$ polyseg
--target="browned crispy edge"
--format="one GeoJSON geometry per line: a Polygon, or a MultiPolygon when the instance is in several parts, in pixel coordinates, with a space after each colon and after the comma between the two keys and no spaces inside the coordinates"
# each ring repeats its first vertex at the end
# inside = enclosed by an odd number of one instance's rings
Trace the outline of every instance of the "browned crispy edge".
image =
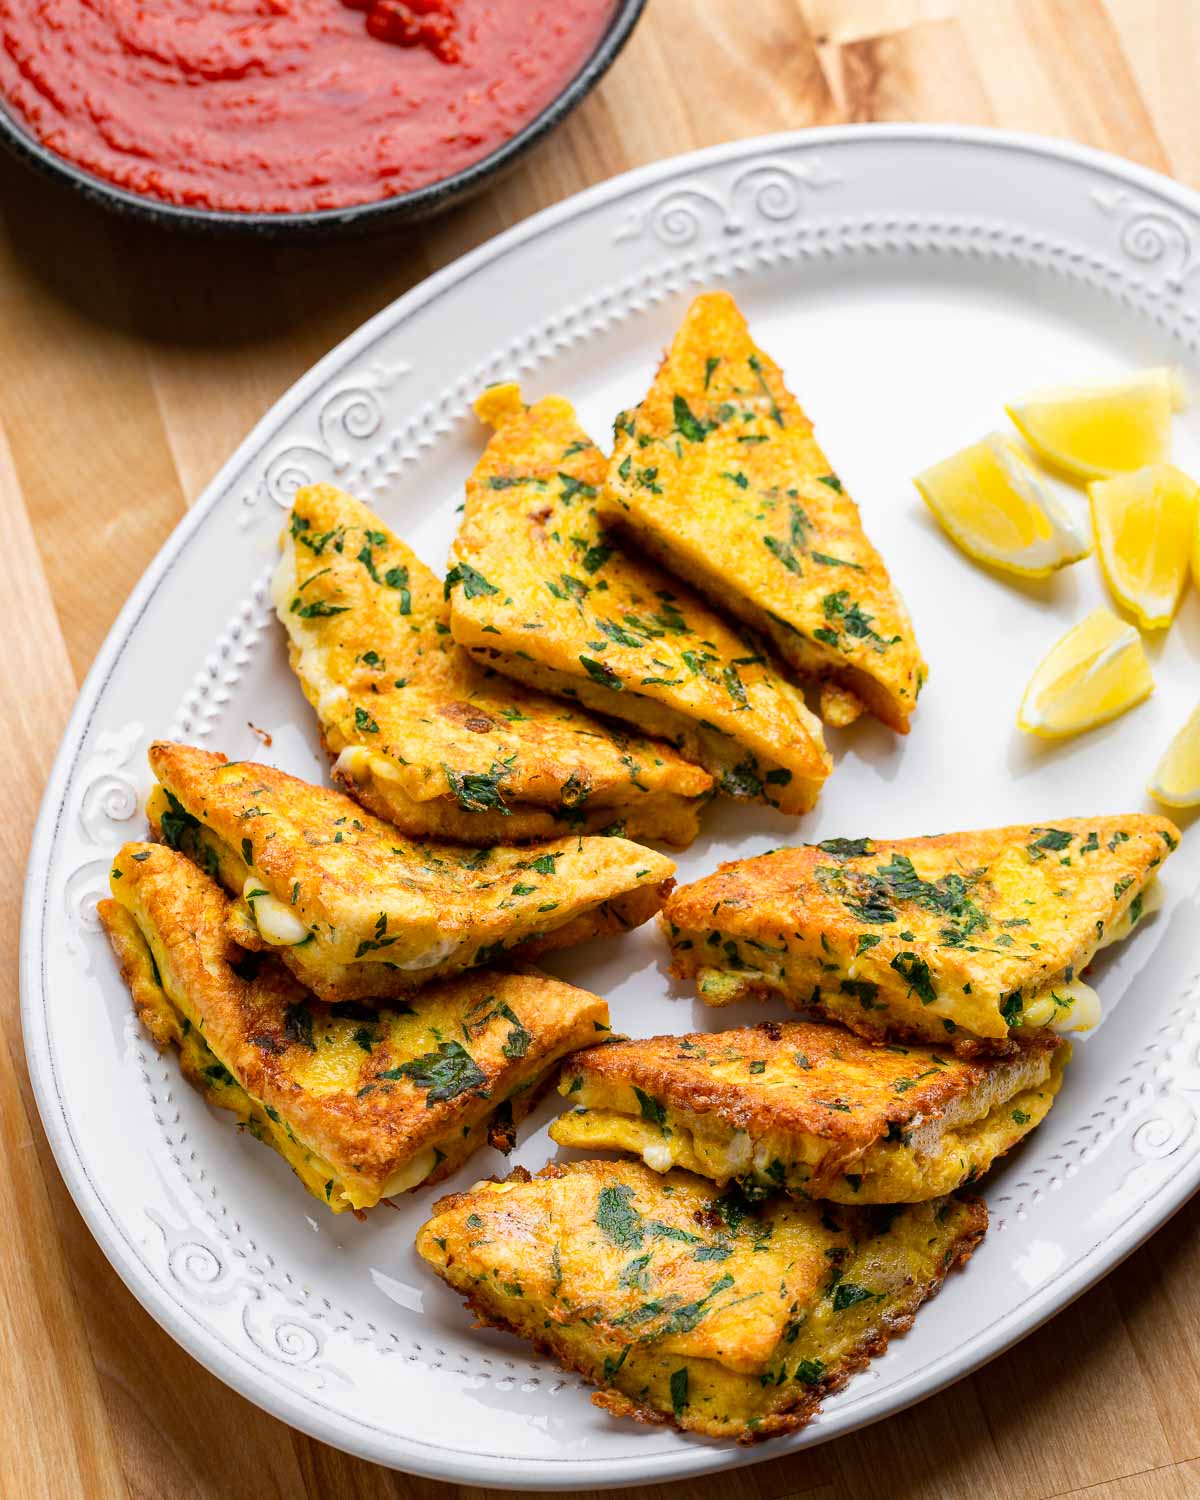
{"type": "MultiPolygon", "coordinates": [[[[952,1101],[986,1081],[990,1066],[1019,1051],[1056,1051],[1067,1044],[1064,1038],[1046,1032],[1012,1042],[1001,1057],[991,1053],[976,1060],[957,1056],[957,1064],[900,1096],[884,1090],[878,1106],[866,1121],[847,1117],[815,1102],[754,1099],[753,1078],[741,1083],[712,1078],[683,1082],[671,1059],[644,1053],[648,1044],[717,1039],[755,1051],[755,1033],[762,1033],[763,1052],[786,1052],[798,1047],[811,1059],[837,1061],[838,1049],[847,1048],[852,1055],[878,1049],[872,1042],[831,1023],[768,1021],[717,1032],[629,1039],[587,1049],[568,1060],[573,1073],[610,1081],[635,1083],[661,1102],[700,1115],[712,1113],[730,1124],[759,1133],[771,1129],[814,1135],[830,1143],[831,1151],[820,1177],[834,1176],[884,1134],[889,1123],[909,1124],[915,1115],[937,1119],[952,1101]],[[621,1054],[633,1053],[634,1063],[625,1066],[621,1054]],[[804,1028],[799,1036],[785,1031],[787,1027],[804,1028]]],[[[924,1057],[951,1053],[951,1047],[922,1044],[913,1049],[924,1057]]],[[[911,1064],[920,1067],[920,1055],[911,1064]]]]}
{"type": "MultiPolygon", "coordinates": [[[[738,1445],[749,1445],[802,1429],[817,1414],[825,1398],[843,1388],[853,1376],[886,1350],[892,1338],[908,1332],[920,1307],[938,1293],[948,1274],[964,1265],[981,1242],[988,1228],[988,1211],[982,1199],[959,1194],[958,1201],[969,1209],[969,1216],[947,1256],[940,1273],[926,1287],[912,1289],[911,1301],[887,1316],[882,1323],[816,1385],[797,1392],[793,1404],[762,1419],[760,1426],[737,1435],[738,1445]]],[[[596,1376],[552,1340],[528,1332],[491,1312],[474,1294],[460,1292],[464,1303],[476,1317],[475,1327],[490,1327],[513,1335],[580,1376],[589,1385],[601,1385],[596,1376]]],[[[690,1426],[674,1416],[635,1401],[611,1387],[603,1387],[592,1394],[592,1402],[616,1417],[627,1417],[637,1422],[718,1437],[702,1426],[690,1426]]],[[[434,1216],[469,1194],[452,1194],[432,1205],[434,1216]]],[[[517,1166],[504,1181],[530,1181],[531,1173],[517,1166]]],[[[560,1175],[551,1164],[537,1175],[560,1175]]]]}

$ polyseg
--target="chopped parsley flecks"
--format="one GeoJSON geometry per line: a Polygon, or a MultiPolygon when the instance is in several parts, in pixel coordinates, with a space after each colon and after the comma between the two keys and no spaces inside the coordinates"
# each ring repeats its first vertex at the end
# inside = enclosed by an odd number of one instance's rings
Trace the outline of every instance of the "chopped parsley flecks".
{"type": "Polygon", "coordinates": [[[613,691],[621,691],[624,685],[621,678],[612,668],[601,662],[589,657],[582,655],[578,658],[591,680],[613,691]]]}
{"type": "Polygon", "coordinates": [[[920,878],[908,854],[896,853],[872,870],[851,869],[844,866],[817,866],[815,876],[824,890],[839,899],[860,920],[871,925],[886,925],[900,920],[898,907],[910,905],[944,918],[946,925],[939,931],[940,942],[953,947],[970,947],[969,938],[987,929],[990,921],[971,894],[987,871],[950,872],[931,882],[920,878]]]}
{"type": "Polygon", "coordinates": [[[645,1233],[643,1216],[632,1205],[633,1189],[623,1184],[611,1184],[603,1187],[598,1195],[595,1222],[608,1239],[620,1248],[627,1249],[640,1248],[644,1242],[645,1233]]]}
{"type": "Polygon", "coordinates": [[[781,427],[785,426],[783,416],[766,380],[761,364],[756,354],[751,354],[748,359],[749,367],[756,377],[758,384],[763,395],[767,398],[771,415],[774,421],[781,427]]]}
{"type": "Polygon", "coordinates": [[[751,757],[732,768],[721,771],[720,788],[726,795],[742,798],[754,798],[761,797],[763,793],[763,783],[758,773],[758,766],[755,758],[751,757]]]}
{"type": "Polygon", "coordinates": [[[833,838],[818,843],[817,848],[823,852],[839,858],[864,857],[874,853],[873,841],[869,838],[833,838]]]}
{"type": "Polygon", "coordinates": [[[814,551],[809,554],[813,561],[822,565],[847,567],[859,571],[864,571],[862,564],[814,551]]]}
{"type": "Polygon", "coordinates": [[[832,1302],[834,1311],[842,1311],[858,1303],[873,1298],[876,1294],[861,1286],[845,1281],[839,1281],[833,1292],[832,1302]]]}
{"type": "Polygon", "coordinates": [[[378,1074],[379,1079],[407,1079],[425,1093],[427,1108],[486,1085],[488,1079],[464,1047],[457,1041],[440,1042],[437,1050],[378,1074]]]}
{"type": "Polygon", "coordinates": [[[304,603],[298,595],[292,602],[290,612],[302,619],[327,618],[336,616],[349,611],[349,606],[337,606],[326,600],[314,600],[304,603]]]}
{"type": "Polygon", "coordinates": [[[488,480],[488,487],[493,490],[503,490],[528,485],[542,489],[547,488],[547,481],[536,476],[528,475],[509,476],[503,475],[491,475],[488,480]]]}
{"type": "Polygon", "coordinates": [[[495,1008],[494,1013],[510,1023],[511,1028],[502,1047],[503,1056],[512,1059],[518,1059],[525,1056],[534,1038],[506,1002],[500,1002],[495,1008]]]}
{"type": "Polygon", "coordinates": [[[460,562],[454,565],[447,574],[444,583],[444,599],[449,600],[452,589],[460,584],[467,599],[499,594],[499,590],[493,585],[477,570],[468,564],[460,562]]]}
{"type": "Polygon", "coordinates": [[[822,609],[828,624],[813,631],[813,636],[832,648],[842,651],[852,651],[859,641],[869,641],[877,652],[881,652],[900,641],[899,634],[886,640],[873,629],[874,616],[864,613],[858,603],[852,600],[848,590],[843,589],[825,596],[822,600],[822,609]]]}
{"type": "Polygon", "coordinates": [[[412,607],[409,572],[407,566],[399,565],[391,568],[384,575],[383,582],[389,588],[398,591],[400,595],[399,614],[402,616],[411,615],[412,607]]]}
{"type": "Polygon", "coordinates": [[[570,505],[578,495],[588,499],[593,499],[597,497],[598,492],[595,486],[588,484],[565,472],[560,472],[558,476],[561,486],[560,498],[564,504],[570,505]]]}
{"type": "Polygon", "coordinates": [[[903,977],[908,984],[910,992],[915,992],[924,1006],[937,1000],[937,993],[932,981],[930,969],[928,963],[913,952],[904,952],[895,955],[891,961],[890,967],[903,977]]]}
{"type": "Polygon", "coordinates": [[[1075,837],[1067,831],[1051,828],[1036,828],[1032,831],[1038,836],[1026,846],[1027,852],[1032,860],[1039,861],[1045,858],[1049,852],[1060,852],[1068,848],[1075,837]]]}
{"type": "Polygon", "coordinates": [[[459,773],[444,762],[442,767],[449,789],[463,809],[470,812],[494,811],[503,816],[511,815],[500,792],[501,783],[511,774],[511,765],[493,763],[488,773],[459,773]]]}
{"type": "Polygon", "coordinates": [[[666,1110],[661,1103],[634,1085],[634,1092],[639,1102],[641,1117],[648,1122],[661,1126],[666,1124],[666,1110]]]}
{"type": "Polygon", "coordinates": [[[611,556],[614,549],[605,543],[597,542],[588,546],[582,560],[582,566],[589,575],[593,575],[601,569],[611,556]]]}
{"type": "Polygon", "coordinates": [[[682,395],[676,394],[673,403],[673,411],[676,428],[684,438],[690,442],[697,443],[703,442],[714,428],[716,424],[697,418],[682,395]]]}

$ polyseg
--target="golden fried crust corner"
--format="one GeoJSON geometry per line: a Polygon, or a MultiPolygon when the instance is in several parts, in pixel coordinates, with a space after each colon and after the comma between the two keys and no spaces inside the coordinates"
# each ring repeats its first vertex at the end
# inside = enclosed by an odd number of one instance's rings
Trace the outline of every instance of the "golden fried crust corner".
{"type": "Polygon", "coordinates": [[[594,1400],[617,1415],[745,1442],[796,1429],[810,1419],[821,1401],[911,1323],[918,1305],[937,1290],[946,1273],[967,1259],[986,1229],[987,1211],[978,1200],[947,1196],[932,1203],[883,1211],[804,1204],[776,1198],[751,1211],[690,1174],[675,1171],[663,1179],[636,1163],[590,1161],[552,1165],[531,1179],[525,1172],[443,1199],[417,1236],[417,1252],[465,1298],[480,1321],[526,1338],[602,1389],[594,1400]]]}
{"type": "Polygon", "coordinates": [[[632,531],[644,547],[684,578],[769,637],[780,656],[802,677],[830,678],[851,696],[822,698],[831,723],[848,723],[858,701],[895,730],[905,732],[927,671],[914,637],[911,621],[880,556],[863,531],[859,511],[813,437],[812,424],[786,387],[778,366],[756,344],[732,297],[721,291],[695,299],[645,399],[637,410],[619,415],[601,513],[632,531]],[[653,481],[646,479],[647,452],[653,455],[653,481]]]}
{"type": "Polygon", "coordinates": [[[542,838],[625,822],[631,831],[686,844],[695,833],[700,802],[711,789],[711,778],[663,743],[623,733],[575,707],[520,687],[480,665],[452,641],[444,585],[375,514],[351,496],[327,484],[300,490],[281,539],[282,557],[271,588],[276,610],[288,633],[290,662],[317,714],[326,748],[338,759],[338,780],[367,805],[414,836],[447,836],[480,843],[542,838]]]}
{"type": "Polygon", "coordinates": [[[411,841],[337,791],[309,785],[276,769],[162,741],[151,748],[150,763],[165,791],[153,793],[148,810],[153,827],[214,875],[241,901],[230,929],[239,940],[259,946],[248,930],[256,926],[293,972],[324,1001],[374,999],[411,993],[437,979],[506,957],[528,957],[594,935],[625,930],[652,917],[669,891],[675,865],[660,853],[617,837],[570,837],[528,850],[500,846],[484,849],[411,841]]]}
{"type": "MultiPolygon", "coordinates": [[[[964,1266],[986,1234],[988,1221],[985,1204],[975,1197],[961,1200],[968,1212],[965,1224],[936,1283],[926,1288],[913,1288],[901,1306],[886,1314],[844,1359],[838,1369],[792,1397],[787,1408],[767,1415],[754,1428],[736,1434],[739,1446],[748,1446],[801,1430],[816,1416],[826,1398],[843,1389],[854,1375],[867,1368],[872,1361],[885,1353],[892,1339],[908,1332],[921,1305],[935,1295],[948,1275],[964,1266]]],[[[610,1390],[593,1393],[592,1403],[616,1417],[626,1417],[647,1425],[671,1426],[679,1430],[696,1430],[717,1438],[731,1435],[720,1428],[681,1423],[671,1416],[610,1390]]],[[[555,1349],[542,1345],[539,1352],[554,1354],[555,1349]]]]}
{"type": "Polygon", "coordinates": [[[1105,938],[1115,939],[1140,913],[1143,887],[1179,842],[1179,831],[1165,818],[1131,813],[903,840],[836,839],[724,864],[713,875],[674,891],[662,914],[676,977],[697,979],[708,1002],[722,1005],[745,994],[780,995],[796,1009],[827,1013],[864,1036],[914,1037],[954,1046],[1006,1042],[1031,1000],[1079,977],[1105,938]]]}
{"type": "Polygon", "coordinates": [[[526,409],[515,387],[501,387],[481,397],[480,414],[497,428],[467,485],[465,511],[447,577],[454,637],[478,659],[501,672],[669,742],[712,773],[723,794],[759,798],[792,814],[810,809],[832,767],[818,721],[807,709],[801,692],[774,666],[761,642],[727,624],[711,607],[665,572],[627,551],[600,524],[596,506],[607,463],[580,426],[568,401],[552,396],[526,409]]]}
{"type": "Polygon", "coordinates": [[[607,1029],[607,1007],[600,998],[535,972],[481,972],[430,988],[414,1004],[397,1011],[322,1006],[270,957],[255,963],[244,978],[246,954],[229,944],[226,898],[187,858],[158,844],[129,844],[118,853],[111,874],[112,897],[100,909],[127,977],[135,968],[137,934],[150,952],[133,995],[140,1014],[164,1008],[162,994],[150,996],[151,983],[158,981],[178,1019],[150,1026],[157,1041],[178,1040],[182,1022],[199,1031],[214,1058],[246,1093],[345,1183],[355,1206],[369,1206],[392,1187],[397,1172],[418,1153],[440,1142],[448,1155],[482,1143],[478,1133],[503,1099],[525,1107],[536,1084],[551,1074],[558,1059],[607,1029]],[[447,1072],[434,1080],[402,1070],[417,1059],[435,1065],[443,1051],[439,1039],[467,1037],[453,1043],[447,1072]]]}
{"type": "Polygon", "coordinates": [[[180,1039],[180,1027],[176,1014],[162,1004],[162,992],[154,982],[145,959],[147,949],[135,919],[122,905],[111,899],[103,899],[97,905],[97,913],[108,936],[118,962],[122,979],[129,991],[139,1020],[160,1050],[180,1039]]]}
{"type": "MultiPolygon", "coordinates": [[[[768,1132],[797,1137],[812,1136],[830,1144],[842,1165],[888,1134],[889,1126],[905,1127],[941,1117],[951,1105],[965,1100],[1007,1069],[1005,1062],[992,1059],[969,1061],[946,1049],[882,1046],[828,1024],[801,1021],[776,1023],[689,1036],[664,1036],[593,1047],[572,1057],[564,1070],[565,1094],[575,1079],[637,1086],[647,1098],[700,1116],[711,1114],[756,1138],[768,1132]]],[[[1018,1050],[1027,1058],[1066,1049],[1065,1039],[1045,1033],[1026,1040],[1018,1050]]]]}

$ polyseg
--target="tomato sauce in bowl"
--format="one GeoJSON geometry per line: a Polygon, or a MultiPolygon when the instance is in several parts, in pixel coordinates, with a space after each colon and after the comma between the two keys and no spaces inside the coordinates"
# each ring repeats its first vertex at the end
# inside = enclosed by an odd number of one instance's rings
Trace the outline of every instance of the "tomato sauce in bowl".
{"type": "Polygon", "coordinates": [[[396,199],[445,180],[488,158],[527,127],[561,95],[601,45],[618,8],[615,0],[305,0],[0,0],[0,99],[26,132],[60,158],[130,193],[178,207],[242,214],[309,214],[396,199]]]}

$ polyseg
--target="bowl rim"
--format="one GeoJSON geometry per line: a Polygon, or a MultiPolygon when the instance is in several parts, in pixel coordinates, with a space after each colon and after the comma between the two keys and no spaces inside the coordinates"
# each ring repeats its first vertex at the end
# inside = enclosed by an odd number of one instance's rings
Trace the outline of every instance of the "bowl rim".
{"type": "Polygon", "coordinates": [[[486,156],[448,176],[401,194],[338,208],[292,212],[245,212],[184,206],[126,189],[70,161],[37,138],[0,93],[0,142],[19,159],[101,207],[165,228],[203,234],[251,237],[320,236],[344,230],[364,231],[386,225],[387,220],[414,220],[430,216],[481,189],[488,179],[501,173],[561,123],[598,84],[627,43],[646,6],[647,0],[617,0],[606,30],[581,67],[538,114],[486,156]]]}

